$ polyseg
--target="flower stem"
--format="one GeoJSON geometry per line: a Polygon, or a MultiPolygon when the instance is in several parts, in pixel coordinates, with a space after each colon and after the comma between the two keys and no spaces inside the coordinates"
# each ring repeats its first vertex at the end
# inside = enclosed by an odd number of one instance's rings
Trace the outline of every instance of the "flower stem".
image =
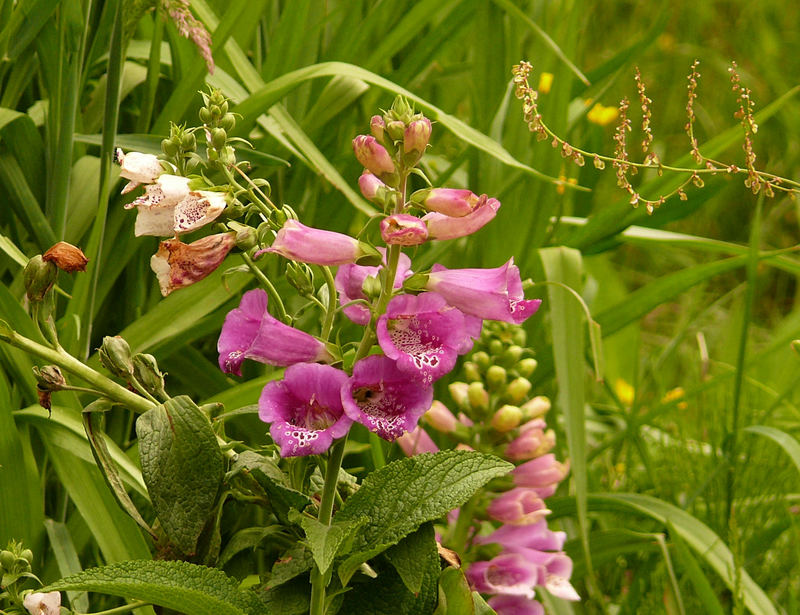
{"type": "Polygon", "coordinates": [[[115,615],[128,612],[145,606],[151,605],[153,603],[142,601],[137,601],[126,605],[98,612],[87,614],[75,614],[78,615],[115,615]]]}
{"type": "Polygon", "coordinates": [[[328,288],[328,304],[326,311],[322,329],[321,337],[323,341],[327,342],[331,332],[334,318],[337,308],[337,295],[334,278],[329,267],[323,265],[322,269],[326,284],[328,288]]]}
{"type": "MultiPolygon", "coordinates": [[[[338,478],[344,454],[347,439],[346,435],[332,446],[327,466],[318,517],[318,522],[329,526],[332,518],[333,504],[337,490],[338,478]]],[[[310,615],[324,615],[325,609],[325,595],[326,591],[325,580],[321,571],[315,567],[311,575],[312,590],[310,608],[310,615]]]]}

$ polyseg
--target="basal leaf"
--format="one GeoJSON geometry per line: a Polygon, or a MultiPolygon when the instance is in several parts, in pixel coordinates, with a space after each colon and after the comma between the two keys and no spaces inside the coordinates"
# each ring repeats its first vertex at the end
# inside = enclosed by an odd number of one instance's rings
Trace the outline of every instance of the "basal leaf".
{"type": "Polygon", "coordinates": [[[199,537],[205,525],[217,495],[224,471],[224,460],[215,435],[207,418],[187,396],[179,396],[142,414],[136,424],[143,477],[159,520],[167,535],[184,554],[193,554],[199,537]]]}
{"type": "Polygon", "coordinates": [[[258,615],[270,612],[253,591],[238,590],[238,582],[218,570],[181,561],[132,560],[86,570],[53,583],[41,591],[84,590],[146,601],[184,613],[195,615],[258,615]]]}

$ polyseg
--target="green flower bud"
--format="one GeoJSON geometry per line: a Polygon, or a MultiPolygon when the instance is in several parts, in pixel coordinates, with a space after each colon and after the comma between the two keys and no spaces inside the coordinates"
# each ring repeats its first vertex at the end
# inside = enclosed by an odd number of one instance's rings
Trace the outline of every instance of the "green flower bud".
{"type": "Polygon", "coordinates": [[[209,108],[210,113],[212,118],[212,120],[219,119],[223,114],[221,107],[217,104],[212,104],[209,108]]]}
{"type": "Polygon", "coordinates": [[[181,147],[184,151],[189,152],[195,151],[196,147],[196,138],[193,132],[187,132],[182,135],[181,140],[181,147]]]}
{"type": "Polygon", "coordinates": [[[478,365],[481,370],[487,370],[491,363],[490,357],[485,351],[479,351],[472,354],[472,361],[478,365]]]}
{"type": "Polygon", "coordinates": [[[44,261],[42,255],[37,255],[30,259],[24,270],[23,276],[27,297],[32,302],[41,302],[54,284],[58,273],[58,268],[54,262],[44,261]]]}
{"type": "Polygon", "coordinates": [[[297,289],[300,295],[305,297],[309,297],[313,295],[315,290],[313,279],[313,274],[311,270],[307,265],[290,261],[287,265],[286,272],[286,277],[290,284],[297,289]]]}
{"type": "Polygon", "coordinates": [[[161,398],[166,397],[164,385],[164,378],[158,367],[156,359],[151,354],[139,353],[133,356],[133,367],[134,375],[139,384],[153,396],[161,398]]]}
{"type": "Polygon", "coordinates": [[[406,127],[404,123],[398,120],[387,122],[386,129],[390,137],[390,138],[396,141],[402,139],[404,135],[406,127]]]}
{"type": "Polygon", "coordinates": [[[507,377],[506,371],[503,367],[496,365],[491,365],[486,372],[486,382],[490,391],[494,392],[500,390],[505,386],[507,377]]]}
{"type": "Polygon", "coordinates": [[[525,330],[521,327],[515,327],[512,331],[512,339],[513,343],[519,346],[525,347],[527,344],[527,335],[525,330]]]}
{"type": "Polygon", "coordinates": [[[367,276],[362,284],[362,291],[368,299],[375,299],[380,295],[382,288],[380,280],[378,276],[367,276]]]}
{"type": "Polygon", "coordinates": [[[209,109],[205,107],[201,107],[199,111],[199,117],[203,124],[209,124],[212,118],[209,109]]]}
{"type": "Polygon", "coordinates": [[[503,351],[503,344],[500,340],[494,339],[489,343],[489,354],[496,357],[501,355],[503,351]]]}
{"type": "Polygon", "coordinates": [[[29,549],[25,549],[20,553],[20,557],[21,557],[26,560],[29,564],[33,564],[33,552],[29,549]]]}
{"type": "Polygon", "coordinates": [[[521,359],[524,349],[517,345],[511,345],[502,354],[499,359],[499,362],[506,367],[513,367],[521,359]]]}
{"type": "Polygon", "coordinates": [[[211,144],[214,149],[220,150],[224,148],[226,144],[227,140],[227,135],[226,131],[222,128],[214,128],[211,132],[211,144]]]}
{"type": "Polygon", "coordinates": [[[518,377],[509,383],[506,389],[506,394],[509,399],[515,403],[522,403],[524,400],[533,385],[526,379],[522,377],[518,377]]]}
{"type": "Polygon", "coordinates": [[[502,433],[507,432],[517,427],[521,422],[523,414],[519,407],[511,405],[504,405],[496,411],[491,420],[491,424],[494,429],[502,433]]]}
{"type": "Polygon", "coordinates": [[[179,145],[170,139],[163,139],[161,142],[161,148],[165,155],[171,158],[175,157],[178,153],[179,149],[179,145]]]}
{"type": "Polygon", "coordinates": [[[235,165],[236,161],[235,153],[233,147],[229,146],[225,146],[220,153],[219,158],[220,162],[227,166],[231,166],[235,165]]]}
{"type": "Polygon", "coordinates": [[[467,394],[471,408],[478,410],[487,410],[488,406],[489,398],[482,382],[473,382],[468,385],[467,394]]]}
{"type": "Polygon", "coordinates": [[[10,551],[6,550],[2,550],[0,553],[0,567],[7,572],[11,572],[14,566],[16,558],[15,554],[10,551]]]}
{"type": "Polygon", "coordinates": [[[521,406],[523,413],[523,418],[527,421],[544,416],[551,409],[551,401],[545,396],[536,396],[521,406]]]}
{"type": "Polygon", "coordinates": [[[228,132],[234,129],[236,122],[236,118],[234,114],[230,113],[226,113],[222,118],[219,123],[220,127],[228,132]]]}
{"type": "Polygon", "coordinates": [[[537,359],[532,358],[525,358],[518,362],[516,366],[516,370],[521,376],[526,377],[530,377],[535,370],[538,365],[537,359]]]}
{"type": "Polygon", "coordinates": [[[258,244],[258,235],[257,230],[252,227],[234,222],[230,222],[229,227],[236,231],[235,244],[237,248],[243,251],[246,251],[254,247],[258,244]]]}
{"type": "Polygon", "coordinates": [[[120,336],[105,336],[98,353],[101,363],[112,374],[125,380],[129,379],[134,370],[133,365],[131,349],[127,342],[120,336]]]}
{"type": "Polygon", "coordinates": [[[14,565],[17,571],[24,572],[29,572],[31,569],[31,565],[28,560],[21,557],[16,557],[14,565]]]}
{"type": "Polygon", "coordinates": [[[466,411],[470,409],[470,406],[468,394],[468,384],[464,382],[454,382],[448,385],[448,390],[453,400],[460,409],[466,411]]]}
{"type": "Polygon", "coordinates": [[[476,363],[470,361],[466,361],[463,365],[464,373],[467,380],[471,382],[481,380],[481,375],[480,371],[476,363]]]}

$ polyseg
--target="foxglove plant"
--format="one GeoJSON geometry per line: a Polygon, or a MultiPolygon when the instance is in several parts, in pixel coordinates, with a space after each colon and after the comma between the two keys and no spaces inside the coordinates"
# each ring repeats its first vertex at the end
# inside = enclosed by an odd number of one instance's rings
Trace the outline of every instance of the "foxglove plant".
{"type": "MultiPolygon", "coordinates": [[[[93,392],[100,399],[83,414],[87,433],[119,502],[153,541],[161,557],[214,563],[220,549],[208,533],[218,532],[222,507],[229,496],[264,507],[279,527],[287,558],[276,559],[270,583],[286,578],[283,562],[297,561],[295,575],[309,574],[311,615],[336,611],[352,574],[363,564],[465,501],[480,486],[514,467],[494,456],[471,451],[439,451],[418,462],[385,464],[382,438],[412,452],[437,450],[418,422],[427,411],[459,438],[489,417],[456,418],[434,400],[434,383],[454,369],[459,356],[471,351],[486,319],[520,324],[536,312],[539,300],[525,300],[520,272],[511,261],[494,269],[416,269],[410,257],[432,241],[469,236],[491,221],[500,207],[499,200],[462,189],[429,187],[410,195],[411,175],[427,179],[417,166],[428,147],[433,124],[399,97],[388,111],[370,120],[370,134],[353,138],[353,153],[364,169],[357,183],[366,198],[381,208],[379,224],[368,223],[357,236],[304,225],[292,209],[272,203],[267,182],[249,178],[234,146],[241,139],[228,137],[237,120],[219,91],[205,92],[200,127],[173,126],[160,155],[116,152],[127,194],[144,187],[125,208],[137,208],[134,234],[163,237],[150,262],[164,297],[200,281],[238,257],[259,286],[243,293],[238,306],[227,313],[216,345],[221,372],[240,377],[246,359],[276,367],[257,399],[258,418],[269,425],[270,444],[255,451],[242,442],[231,442],[210,420],[221,408],[198,406],[186,396],[171,397],[154,356],[133,351],[121,337],[106,337],[98,357],[114,381],[65,353],[47,308],[37,317],[47,348],[1,325],[2,339],[55,363],[36,372],[44,404],[55,391],[93,392]],[[115,402],[141,414],[136,424],[143,475],[159,524],[151,526],[125,491],[98,435],[94,412],[108,410],[115,402]],[[356,423],[366,429],[375,470],[358,486],[347,482],[342,463],[348,438],[356,423]],[[264,270],[284,269],[286,279],[308,303],[293,313],[296,301],[279,292],[264,270]],[[416,512],[404,509],[403,499],[391,494],[406,484],[416,512]],[[319,309],[319,328],[304,327],[303,311],[319,309]],[[92,388],[72,386],[58,368],[90,384],[92,388]],[[416,490],[435,489],[434,500],[416,490]],[[186,243],[178,236],[192,232],[194,241],[186,243]],[[334,560],[338,562],[338,575],[330,574],[334,560]]],[[[558,481],[558,465],[520,466],[517,487],[498,497],[487,510],[490,517],[518,524],[539,522],[548,512],[542,500],[558,481]]],[[[488,563],[485,586],[529,598],[535,586],[564,571],[563,557],[538,553],[532,562],[516,565],[520,555],[513,552],[488,563]],[[520,577],[510,590],[498,580],[506,569],[520,577]]],[[[32,260],[25,272],[28,297],[34,307],[52,301],[58,266],[44,257],[32,260]]],[[[33,594],[41,609],[55,608],[55,595],[33,594]]],[[[514,411],[506,410],[502,421],[513,430],[514,411]]],[[[536,436],[542,431],[541,420],[529,429],[536,436]]],[[[534,445],[527,440],[516,447],[525,452],[534,445]]]]}

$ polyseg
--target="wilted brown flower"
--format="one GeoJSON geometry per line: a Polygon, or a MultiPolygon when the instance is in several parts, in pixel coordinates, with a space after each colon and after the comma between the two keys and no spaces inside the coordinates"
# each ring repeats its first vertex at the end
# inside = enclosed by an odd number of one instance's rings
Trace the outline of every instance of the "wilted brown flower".
{"type": "Polygon", "coordinates": [[[185,244],[176,238],[162,241],[157,252],[151,259],[151,268],[157,275],[162,295],[166,296],[175,290],[198,282],[213,272],[222,262],[235,244],[235,235],[231,233],[222,233],[205,237],[189,244],[185,244]]]}
{"type": "Polygon", "coordinates": [[[61,241],[57,243],[44,253],[42,259],[46,262],[53,262],[60,269],[69,273],[76,271],[85,271],[88,260],[81,249],[66,242],[61,241]]]}

